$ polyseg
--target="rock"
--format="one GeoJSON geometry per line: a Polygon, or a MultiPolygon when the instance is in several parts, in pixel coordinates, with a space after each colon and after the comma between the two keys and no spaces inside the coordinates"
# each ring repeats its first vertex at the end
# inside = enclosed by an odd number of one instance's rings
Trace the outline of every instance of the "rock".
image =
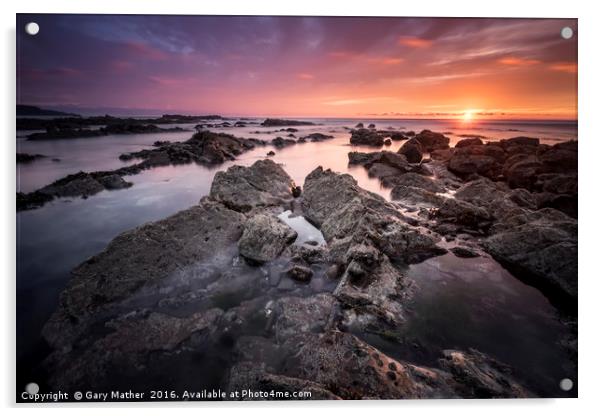
{"type": "Polygon", "coordinates": [[[315,125],[315,124],[311,122],[294,120],[280,119],[276,119],[268,118],[261,123],[261,126],[266,127],[292,126],[315,125]]]}
{"type": "Polygon", "coordinates": [[[202,130],[193,135],[189,140],[182,142],[172,142],[154,149],[147,149],[137,152],[128,153],[120,156],[121,160],[128,160],[132,158],[141,158],[145,161],[131,167],[122,168],[123,172],[137,173],[145,169],[172,164],[196,163],[210,165],[222,163],[229,160],[233,160],[239,155],[253,148],[257,145],[262,145],[266,143],[260,140],[239,138],[225,133],[218,133],[202,130]]]}
{"type": "Polygon", "coordinates": [[[538,146],[540,142],[538,138],[534,138],[522,136],[518,137],[507,139],[500,141],[500,145],[504,148],[508,148],[512,146],[538,146]]]}
{"type": "Polygon", "coordinates": [[[297,198],[301,196],[302,192],[302,188],[299,186],[293,186],[292,189],[292,196],[295,198],[297,198]]]}
{"type": "MultiPolygon", "coordinates": [[[[393,205],[385,201],[382,197],[364,190],[358,186],[356,181],[349,175],[341,175],[318,167],[305,178],[304,198],[302,204],[304,215],[310,222],[320,228],[326,240],[342,251],[339,261],[344,261],[345,254],[354,244],[370,240],[371,244],[395,261],[411,263],[422,261],[427,258],[445,253],[445,250],[437,246],[434,238],[422,234],[407,224],[404,218],[393,205]]],[[[331,245],[331,251],[336,251],[331,245]]]]}
{"type": "Polygon", "coordinates": [[[384,145],[387,146],[391,146],[392,144],[392,143],[391,139],[388,138],[384,140],[384,145]]]}
{"type": "MultiPolygon", "coordinates": [[[[138,373],[152,360],[157,361],[180,352],[182,346],[202,332],[213,332],[222,313],[220,309],[211,309],[205,312],[198,312],[184,318],[179,318],[146,310],[137,310],[108,321],[103,329],[99,339],[91,339],[83,350],[56,350],[46,360],[46,364],[51,370],[50,384],[66,390],[87,389],[101,390],[115,383],[113,375],[138,373]]],[[[147,378],[161,366],[151,367],[143,371],[147,378]]]]}
{"type": "Polygon", "coordinates": [[[434,193],[441,193],[445,192],[445,187],[439,180],[432,178],[427,177],[413,172],[409,172],[398,176],[396,180],[396,186],[404,186],[409,187],[420,188],[428,191],[434,193]]]}
{"type": "Polygon", "coordinates": [[[94,318],[113,303],[126,298],[142,287],[155,284],[203,261],[220,262],[230,262],[232,254],[228,255],[228,250],[232,251],[243,232],[245,216],[205,197],[199,204],[160,221],[149,223],[119,235],[100,253],[81,264],[72,271],[70,280],[65,290],[61,293],[59,306],[43,329],[43,335],[52,347],[59,349],[69,346],[92,323],[94,318]]]}
{"type": "Polygon", "coordinates": [[[109,190],[124,189],[133,185],[129,182],[125,181],[121,176],[108,172],[95,172],[91,173],[79,172],[60,179],[36,191],[27,194],[21,193],[17,193],[17,210],[35,209],[42,206],[46,203],[56,198],[73,197],[80,197],[85,198],[98,193],[106,189],[109,190]]]}
{"type": "Polygon", "coordinates": [[[397,132],[391,132],[390,135],[391,140],[397,141],[406,140],[407,140],[407,138],[403,133],[397,132]]]}
{"type": "Polygon", "coordinates": [[[463,258],[470,258],[479,257],[479,254],[470,249],[465,247],[458,246],[450,249],[450,250],[456,257],[463,258]]]}
{"type": "Polygon", "coordinates": [[[132,186],[132,183],[126,181],[120,176],[116,174],[111,174],[105,176],[99,177],[97,180],[103,185],[105,189],[111,190],[122,189],[128,188],[132,186]]]}
{"type": "Polygon", "coordinates": [[[374,129],[376,128],[375,124],[372,123],[368,125],[368,129],[374,129]]]}
{"type": "Polygon", "coordinates": [[[449,350],[444,351],[444,357],[439,361],[443,369],[448,371],[457,383],[458,392],[462,397],[485,398],[523,398],[534,397],[534,395],[518,383],[513,376],[511,368],[495,360],[476,350],[472,349],[468,352],[449,350]]]}
{"type": "Polygon", "coordinates": [[[423,149],[421,144],[416,138],[412,138],[404,143],[398,151],[397,153],[402,154],[406,157],[407,161],[411,163],[418,163],[422,160],[423,154],[423,149]]]}
{"type": "Polygon", "coordinates": [[[570,141],[556,144],[539,156],[539,158],[545,167],[545,171],[548,172],[563,173],[576,172],[578,164],[577,143],[576,141],[570,141]]]}
{"type": "Polygon", "coordinates": [[[536,286],[553,297],[576,302],[577,294],[577,221],[559,211],[549,208],[545,208],[540,210],[526,213],[508,218],[503,222],[495,225],[494,234],[483,242],[483,246],[488,253],[503,265],[515,273],[517,277],[522,278],[536,286]]]}
{"type": "Polygon", "coordinates": [[[471,228],[475,230],[487,229],[492,224],[492,218],[486,210],[464,201],[452,198],[447,198],[436,213],[437,217],[445,221],[471,228]]]}
{"type": "Polygon", "coordinates": [[[448,167],[450,171],[460,176],[466,177],[474,173],[494,179],[500,176],[502,172],[502,166],[505,156],[504,151],[499,147],[491,145],[473,145],[456,148],[449,162],[448,167]]]}
{"type": "Polygon", "coordinates": [[[239,253],[246,259],[254,263],[261,264],[273,260],[281,254],[284,249],[296,239],[297,233],[291,228],[276,217],[272,215],[262,214],[257,214],[245,222],[243,234],[238,243],[239,253]]]}
{"type": "Polygon", "coordinates": [[[269,151],[267,154],[267,156],[274,156],[275,154],[275,152],[273,151],[269,151]]]}
{"type": "Polygon", "coordinates": [[[295,140],[291,139],[284,139],[281,137],[275,137],[271,142],[275,147],[280,148],[293,145],[297,143],[295,140]]]}
{"type": "Polygon", "coordinates": [[[425,152],[431,152],[435,150],[445,149],[449,148],[449,138],[440,133],[433,132],[429,130],[424,130],[413,137],[421,144],[421,145],[425,152]]]}
{"type": "Polygon", "coordinates": [[[509,158],[504,167],[503,172],[508,184],[511,188],[519,188],[532,189],[538,175],[544,171],[544,164],[535,156],[526,156],[519,158],[521,159],[513,163],[512,162],[513,158],[509,158]]]}
{"type": "Polygon", "coordinates": [[[362,145],[379,147],[383,146],[384,142],[383,137],[376,132],[372,130],[360,128],[361,129],[353,130],[350,139],[350,144],[355,145],[362,145]]]}
{"type": "Polygon", "coordinates": [[[302,266],[298,264],[296,264],[286,271],[286,275],[292,279],[297,281],[306,283],[310,281],[314,273],[309,267],[302,266]]]}
{"type": "Polygon", "coordinates": [[[459,148],[468,146],[483,145],[483,140],[482,142],[481,138],[476,137],[472,137],[474,138],[469,138],[463,139],[457,142],[455,146],[455,148],[459,148]]]}
{"type": "Polygon", "coordinates": [[[259,206],[270,206],[279,205],[292,198],[293,181],[281,167],[270,159],[256,161],[251,167],[233,166],[226,171],[217,172],[211,185],[210,196],[234,210],[245,212],[259,206]]]}
{"type": "Polygon", "coordinates": [[[306,136],[302,137],[302,139],[311,141],[312,142],[320,142],[334,138],[335,137],[331,135],[327,135],[320,133],[313,133],[306,136]]]}
{"type": "Polygon", "coordinates": [[[16,154],[16,162],[17,164],[22,163],[28,163],[41,158],[45,158],[46,156],[39,154],[38,154],[17,153],[16,154]]]}
{"type": "Polygon", "coordinates": [[[357,129],[363,129],[364,127],[363,123],[359,122],[361,123],[357,123],[355,127],[357,129]]]}
{"type": "Polygon", "coordinates": [[[453,150],[451,149],[441,149],[439,150],[435,150],[429,153],[432,160],[444,161],[446,162],[448,161],[452,158],[453,154],[453,150]]]}
{"type": "Polygon", "coordinates": [[[445,198],[423,188],[413,186],[401,185],[396,185],[391,192],[391,200],[402,201],[407,205],[413,206],[438,207],[445,201],[445,198]]]}

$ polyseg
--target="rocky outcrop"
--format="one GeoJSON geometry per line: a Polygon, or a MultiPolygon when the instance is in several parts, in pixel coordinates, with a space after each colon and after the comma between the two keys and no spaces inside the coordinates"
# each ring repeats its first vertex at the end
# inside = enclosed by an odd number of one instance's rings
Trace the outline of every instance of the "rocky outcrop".
{"type": "Polygon", "coordinates": [[[161,128],[153,124],[127,124],[110,124],[104,127],[97,129],[67,128],[58,128],[54,126],[50,126],[46,128],[46,132],[40,132],[29,134],[27,137],[28,140],[41,140],[68,139],[92,137],[96,137],[108,135],[143,134],[159,133],[182,132],[187,130],[179,127],[165,128],[161,128]]]}

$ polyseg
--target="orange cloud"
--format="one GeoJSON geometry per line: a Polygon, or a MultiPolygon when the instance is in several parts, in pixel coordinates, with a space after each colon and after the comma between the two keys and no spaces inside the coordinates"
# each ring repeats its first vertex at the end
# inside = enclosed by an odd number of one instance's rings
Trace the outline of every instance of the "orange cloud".
{"type": "Polygon", "coordinates": [[[431,46],[433,42],[430,40],[425,39],[417,37],[405,36],[399,38],[398,42],[400,45],[407,46],[414,48],[426,48],[431,46]]]}
{"type": "Polygon", "coordinates": [[[549,69],[556,71],[571,73],[573,74],[577,73],[578,67],[577,68],[577,63],[571,62],[558,62],[560,63],[556,63],[549,65],[549,69]]]}
{"type": "Polygon", "coordinates": [[[515,66],[528,66],[535,65],[540,63],[540,61],[535,59],[529,59],[514,57],[507,57],[505,58],[501,58],[496,62],[500,63],[504,65],[515,66]]]}
{"type": "Polygon", "coordinates": [[[306,73],[300,73],[296,76],[300,79],[305,80],[309,80],[314,79],[314,76],[312,74],[306,73]]]}
{"type": "Polygon", "coordinates": [[[384,58],[379,62],[385,65],[395,65],[399,64],[403,62],[403,59],[399,58],[384,58]]]}

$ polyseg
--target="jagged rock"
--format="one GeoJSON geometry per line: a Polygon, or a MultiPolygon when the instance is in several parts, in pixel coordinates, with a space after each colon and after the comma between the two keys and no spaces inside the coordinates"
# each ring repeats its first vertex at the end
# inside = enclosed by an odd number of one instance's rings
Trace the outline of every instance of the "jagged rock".
{"type": "Polygon", "coordinates": [[[250,168],[236,165],[231,167],[226,171],[217,172],[211,185],[210,196],[226,205],[232,209],[243,212],[250,211],[253,207],[278,205],[292,198],[293,181],[281,167],[270,159],[256,161],[250,168]]]}
{"type": "Polygon", "coordinates": [[[280,255],[284,249],[296,239],[297,233],[291,228],[276,217],[272,215],[262,214],[257,214],[245,222],[243,234],[238,243],[239,253],[246,259],[259,264],[273,260],[280,255]]]}

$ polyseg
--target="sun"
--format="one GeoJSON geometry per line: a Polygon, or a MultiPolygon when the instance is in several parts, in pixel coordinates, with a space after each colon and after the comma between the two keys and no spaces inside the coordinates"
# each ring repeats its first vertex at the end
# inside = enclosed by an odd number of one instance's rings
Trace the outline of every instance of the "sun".
{"type": "Polygon", "coordinates": [[[473,115],[474,111],[472,110],[466,110],[463,114],[462,116],[462,120],[466,122],[468,122],[472,120],[473,119],[473,115]]]}

